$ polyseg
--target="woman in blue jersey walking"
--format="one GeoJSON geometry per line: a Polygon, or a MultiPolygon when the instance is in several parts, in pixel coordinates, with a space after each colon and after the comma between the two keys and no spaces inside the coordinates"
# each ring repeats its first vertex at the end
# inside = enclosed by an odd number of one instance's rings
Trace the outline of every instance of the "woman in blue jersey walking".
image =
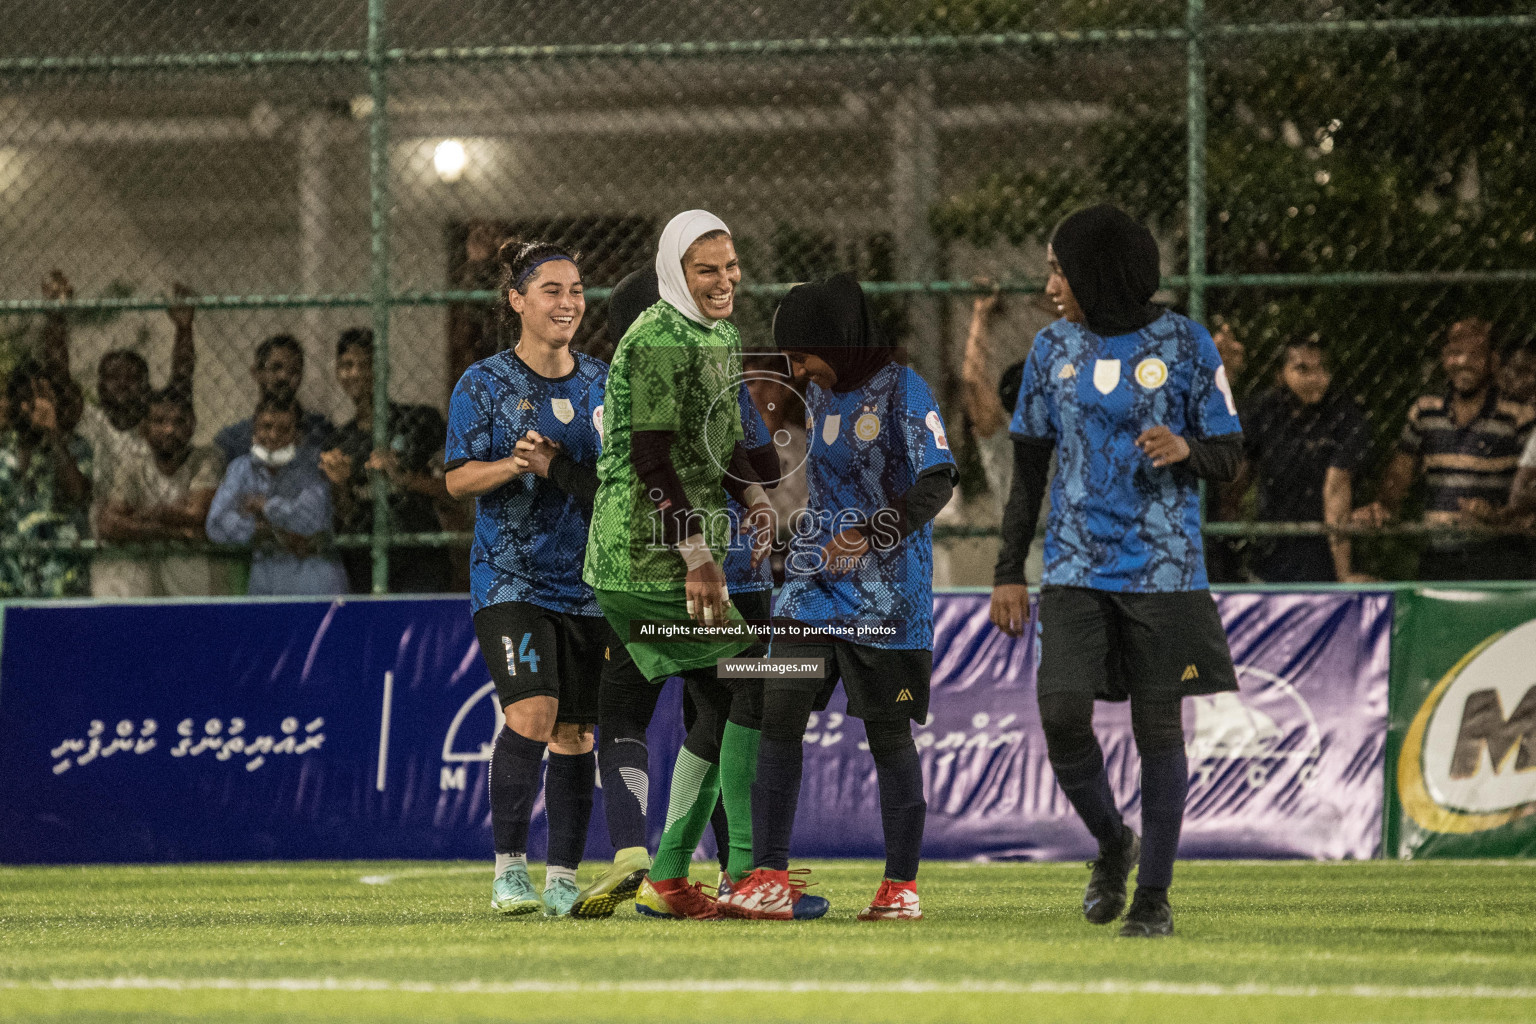
{"type": "Polygon", "coordinates": [[[1014,468],[991,604],[991,620],[1010,636],[1020,636],[1029,619],[1023,564],[1034,533],[1051,454],[1056,455],[1039,612],[1038,700],[1052,766],[1063,790],[1100,847],[1083,900],[1084,918],[1097,925],[1114,921],[1125,907],[1127,877],[1139,863],[1137,887],[1121,936],[1166,936],[1174,930],[1168,896],[1189,780],[1180,713],[1184,696],[1237,689],[1234,668],[1204,570],[1198,481],[1233,479],[1242,454],[1240,426],[1224,368],[1208,330],[1192,320],[1151,304],[1160,276],[1157,245],[1148,229],[1111,205],[1078,210],[1058,225],[1047,251],[1051,271],[1046,291],[1062,315],[1035,337],[1012,421],[1014,468]],[[1112,795],[1092,721],[1094,699],[1130,700],[1134,736],[1141,759],[1142,837],[1125,825],[1112,795]]]}

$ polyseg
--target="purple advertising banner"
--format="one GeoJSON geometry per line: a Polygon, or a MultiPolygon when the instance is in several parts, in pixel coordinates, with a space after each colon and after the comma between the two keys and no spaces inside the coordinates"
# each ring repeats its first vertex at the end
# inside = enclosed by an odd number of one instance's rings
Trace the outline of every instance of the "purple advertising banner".
{"type": "MultiPolygon", "coordinates": [[[[479,655],[466,601],[448,598],[97,605],[67,602],[4,607],[0,672],[0,863],[330,858],[489,858],[491,849],[485,764],[500,720],[493,689],[479,655]]],[[[1223,594],[1218,600],[1238,668],[1242,692],[1185,701],[1192,783],[1181,854],[1187,857],[1371,858],[1380,844],[1391,598],[1385,594],[1264,594],[1223,594]]],[[[986,595],[937,594],[932,718],[914,729],[924,768],[929,810],[924,855],[933,858],[1085,859],[1095,846],[1068,806],[1049,766],[1035,702],[1033,642],[1009,640],[989,624],[986,595]]],[[[845,716],[841,692],[809,727],[794,854],[803,857],[879,857],[882,852],[877,783],[860,722],[845,716]]],[[[1126,705],[1099,704],[1096,721],[1114,786],[1133,825],[1138,823],[1137,762],[1126,705]]],[[[652,843],[658,837],[682,729],[675,681],[662,701],[650,733],[652,843]]],[[[600,794],[586,854],[610,856],[600,794]]],[[[535,810],[529,852],[543,855],[543,802],[535,810]]]]}
{"type": "MultiPolygon", "coordinates": [[[[1185,700],[1185,730],[1191,778],[1180,856],[1199,858],[1372,858],[1380,853],[1392,598],[1387,593],[1218,594],[1241,691],[1185,700]]],[[[915,731],[925,774],[928,811],[923,855],[936,858],[1088,859],[1097,847],[1070,808],[1049,766],[1035,698],[1035,646],[1029,639],[1011,640],[989,625],[987,595],[936,596],[935,659],[930,721],[915,731]]],[[[881,848],[876,780],[859,721],[844,717],[840,693],[806,734],[806,765],[793,851],[798,855],[880,856],[881,848]]],[[[1132,826],[1139,828],[1139,762],[1132,737],[1128,704],[1100,703],[1094,716],[1114,791],[1132,826]]]]}

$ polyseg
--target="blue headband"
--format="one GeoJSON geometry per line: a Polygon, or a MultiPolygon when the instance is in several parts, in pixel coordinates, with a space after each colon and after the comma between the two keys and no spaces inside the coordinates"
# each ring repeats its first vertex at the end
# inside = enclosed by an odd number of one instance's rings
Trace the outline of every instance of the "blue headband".
{"type": "Polygon", "coordinates": [[[571,257],[563,254],[545,256],[531,264],[515,282],[514,287],[520,291],[536,271],[546,263],[562,260],[574,262],[571,257]]]}

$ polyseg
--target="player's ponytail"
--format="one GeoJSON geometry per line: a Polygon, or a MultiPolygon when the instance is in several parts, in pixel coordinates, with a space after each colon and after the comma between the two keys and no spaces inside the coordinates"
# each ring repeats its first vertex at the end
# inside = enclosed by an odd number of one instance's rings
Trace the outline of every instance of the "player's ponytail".
{"type": "Polygon", "coordinates": [[[521,319],[511,307],[508,296],[513,289],[525,295],[527,286],[540,265],[553,260],[568,260],[580,269],[580,254],[555,243],[543,241],[525,241],[515,238],[507,238],[498,248],[496,258],[500,269],[497,310],[500,321],[505,326],[514,342],[521,337],[521,319]]]}

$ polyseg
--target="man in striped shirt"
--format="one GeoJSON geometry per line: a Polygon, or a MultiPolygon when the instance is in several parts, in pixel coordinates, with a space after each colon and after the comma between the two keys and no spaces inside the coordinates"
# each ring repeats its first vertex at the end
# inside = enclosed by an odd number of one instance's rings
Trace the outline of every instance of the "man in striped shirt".
{"type": "MultiPolygon", "coordinates": [[[[1375,502],[1355,511],[1354,521],[1379,526],[1393,515],[1421,470],[1424,478],[1425,523],[1450,528],[1497,521],[1508,501],[1519,459],[1536,420],[1536,407],[1502,398],[1494,379],[1498,363],[1492,345],[1492,325],[1474,317],[1450,325],[1440,361],[1450,386],[1445,392],[1420,396],[1414,403],[1375,502]]],[[[1420,579],[1462,581],[1529,577],[1530,553],[1523,539],[1514,537],[1470,538],[1434,537],[1423,554],[1418,575],[1420,579]]]]}

